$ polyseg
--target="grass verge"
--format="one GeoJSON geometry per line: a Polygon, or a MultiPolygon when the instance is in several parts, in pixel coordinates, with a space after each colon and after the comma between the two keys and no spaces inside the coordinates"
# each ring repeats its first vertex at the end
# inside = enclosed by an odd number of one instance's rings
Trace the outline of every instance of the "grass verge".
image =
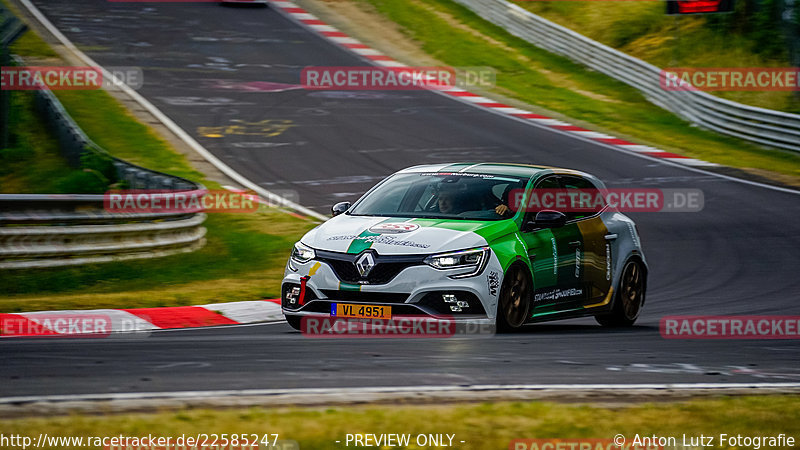
{"type": "MultiPolygon", "coordinates": [[[[136,260],[62,268],[0,271],[0,312],[69,309],[175,306],[279,297],[284,262],[293,243],[314,224],[273,209],[262,209],[259,213],[239,214],[210,214],[205,224],[208,231],[206,246],[196,252],[154,259],[136,260]]],[[[148,127],[135,119],[120,103],[104,91],[57,91],[57,96],[69,113],[90,138],[113,155],[142,166],[197,181],[212,189],[220,188],[190,166],[186,159],[148,127]]],[[[43,123],[39,122],[30,108],[22,108],[18,120],[30,125],[29,139],[23,142],[23,150],[37,155],[25,162],[24,170],[16,164],[3,179],[4,192],[57,192],[55,178],[70,171],[59,157],[55,141],[47,138],[43,123]]],[[[22,56],[53,56],[52,50],[29,30],[26,37],[17,42],[14,51],[22,56]]]]}
{"type": "Polygon", "coordinates": [[[284,264],[293,243],[310,228],[310,222],[298,219],[281,212],[267,210],[259,213],[241,214],[209,214],[205,225],[208,231],[206,246],[194,252],[153,259],[136,260],[62,268],[4,271],[0,272],[0,289],[5,293],[0,299],[0,312],[19,312],[41,310],[178,306],[279,297],[284,264]]]}
{"type": "MultiPolygon", "coordinates": [[[[654,1],[620,2],[610,1],[581,2],[563,1],[544,2],[528,1],[515,1],[517,5],[554,22],[577,31],[586,36],[660,67],[791,67],[785,38],[775,35],[763,36],[763,30],[745,31],[731,28],[746,28],[747,24],[739,23],[738,27],[732,27],[728,22],[746,17],[750,23],[756,22],[752,11],[738,15],[701,16],[666,16],[664,2],[654,1]]],[[[800,95],[794,92],[780,91],[741,91],[737,92],[714,92],[721,97],[760,107],[800,113],[800,95]]],[[[747,8],[742,2],[737,2],[736,7],[742,9],[747,8]]]]}
{"type": "MultiPolygon", "coordinates": [[[[449,66],[491,66],[497,70],[497,85],[489,91],[520,106],[533,105],[532,109],[542,111],[598,130],[688,156],[753,171],[790,184],[800,185],[800,154],[768,149],[701,129],[648,102],[638,90],[558,56],[538,48],[490,23],[450,0],[411,0],[400,2],[392,0],[349,0],[365,11],[397,24],[404,35],[418,45],[425,53],[449,66]]],[[[358,36],[358,26],[352,32],[358,36]]]]}
{"type": "MultiPolygon", "coordinates": [[[[294,440],[304,449],[343,448],[348,433],[392,433],[411,434],[412,442],[418,434],[455,434],[454,448],[479,449],[508,449],[510,441],[516,439],[588,439],[592,438],[609,439],[620,433],[631,443],[636,435],[675,437],[680,444],[682,436],[714,436],[715,448],[719,448],[718,434],[753,436],[775,436],[781,433],[796,437],[800,432],[800,410],[797,396],[762,396],[711,399],[674,403],[643,404],[613,408],[607,407],[536,402],[509,402],[431,406],[377,406],[310,408],[259,408],[220,410],[199,409],[170,412],[97,416],[77,415],[62,417],[12,419],[0,421],[0,431],[7,436],[13,433],[33,437],[45,432],[50,436],[159,436],[176,438],[182,435],[212,434],[252,434],[279,433],[279,440],[294,440]]],[[[423,448],[414,444],[406,448],[423,448]]]]}
{"type": "MultiPolygon", "coordinates": [[[[37,34],[29,29],[29,30],[19,37],[11,46],[11,53],[33,58],[58,58],[58,54],[37,34]]],[[[4,6],[11,9],[15,14],[19,15],[14,7],[3,1],[4,6]]]]}
{"type": "Polygon", "coordinates": [[[65,180],[77,172],[67,164],[59,152],[59,144],[46,125],[34,110],[34,94],[28,91],[9,91],[10,97],[9,120],[10,127],[9,146],[0,150],[0,193],[66,193],[62,188],[65,180]]]}

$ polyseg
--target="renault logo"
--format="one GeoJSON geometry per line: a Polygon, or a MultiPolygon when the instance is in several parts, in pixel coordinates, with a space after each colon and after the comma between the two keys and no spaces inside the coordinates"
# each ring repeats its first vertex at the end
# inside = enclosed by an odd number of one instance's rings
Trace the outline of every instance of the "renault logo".
{"type": "Polygon", "coordinates": [[[372,253],[370,252],[363,253],[356,261],[355,265],[358,271],[362,277],[366,277],[375,265],[375,261],[372,253]]]}

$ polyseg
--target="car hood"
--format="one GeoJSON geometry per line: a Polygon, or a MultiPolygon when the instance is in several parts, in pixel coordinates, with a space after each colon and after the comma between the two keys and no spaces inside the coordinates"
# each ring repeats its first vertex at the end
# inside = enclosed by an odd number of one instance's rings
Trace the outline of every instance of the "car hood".
{"type": "Polygon", "coordinates": [[[489,245],[495,239],[515,231],[517,227],[512,220],[488,221],[429,219],[395,218],[368,216],[354,216],[343,214],[331,219],[310,231],[302,239],[303,243],[315,249],[346,253],[358,253],[370,247],[380,254],[423,254],[436,253],[489,245]]]}

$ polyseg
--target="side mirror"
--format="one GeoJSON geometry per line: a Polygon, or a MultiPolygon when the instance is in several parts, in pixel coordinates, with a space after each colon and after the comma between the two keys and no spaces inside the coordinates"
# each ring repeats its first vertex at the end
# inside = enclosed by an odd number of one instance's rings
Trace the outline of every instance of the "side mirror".
{"type": "Polygon", "coordinates": [[[559,211],[549,210],[541,210],[536,215],[534,221],[530,221],[525,224],[524,225],[523,231],[530,231],[536,228],[556,228],[564,226],[567,220],[567,216],[559,211]]]}
{"type": "Polygon", "coordinates": [[[341,214],[345,212],[350,208],[351,204],[350,202],[340,202],[332,206],[331,211],[333,217],[334,217],[341,214]]]}

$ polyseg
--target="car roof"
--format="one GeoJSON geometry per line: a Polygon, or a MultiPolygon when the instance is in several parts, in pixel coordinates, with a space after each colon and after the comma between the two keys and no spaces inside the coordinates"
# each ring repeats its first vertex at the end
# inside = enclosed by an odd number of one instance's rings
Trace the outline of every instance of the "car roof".
{"type": "Polygon", "coordinates": [[[591,175],[575,170],[539,165],[511,163],[501,163],[487,162],[483,163],[465,162],[460,163],[434,164],[414,166],[401,170],[400,173],[414,173],[437,172],[447,173],[454,172],[484,174],[502,175],[524,177],[528,178],[532,176],[547,173],[571,174],[593,178],[591,175]]]}

